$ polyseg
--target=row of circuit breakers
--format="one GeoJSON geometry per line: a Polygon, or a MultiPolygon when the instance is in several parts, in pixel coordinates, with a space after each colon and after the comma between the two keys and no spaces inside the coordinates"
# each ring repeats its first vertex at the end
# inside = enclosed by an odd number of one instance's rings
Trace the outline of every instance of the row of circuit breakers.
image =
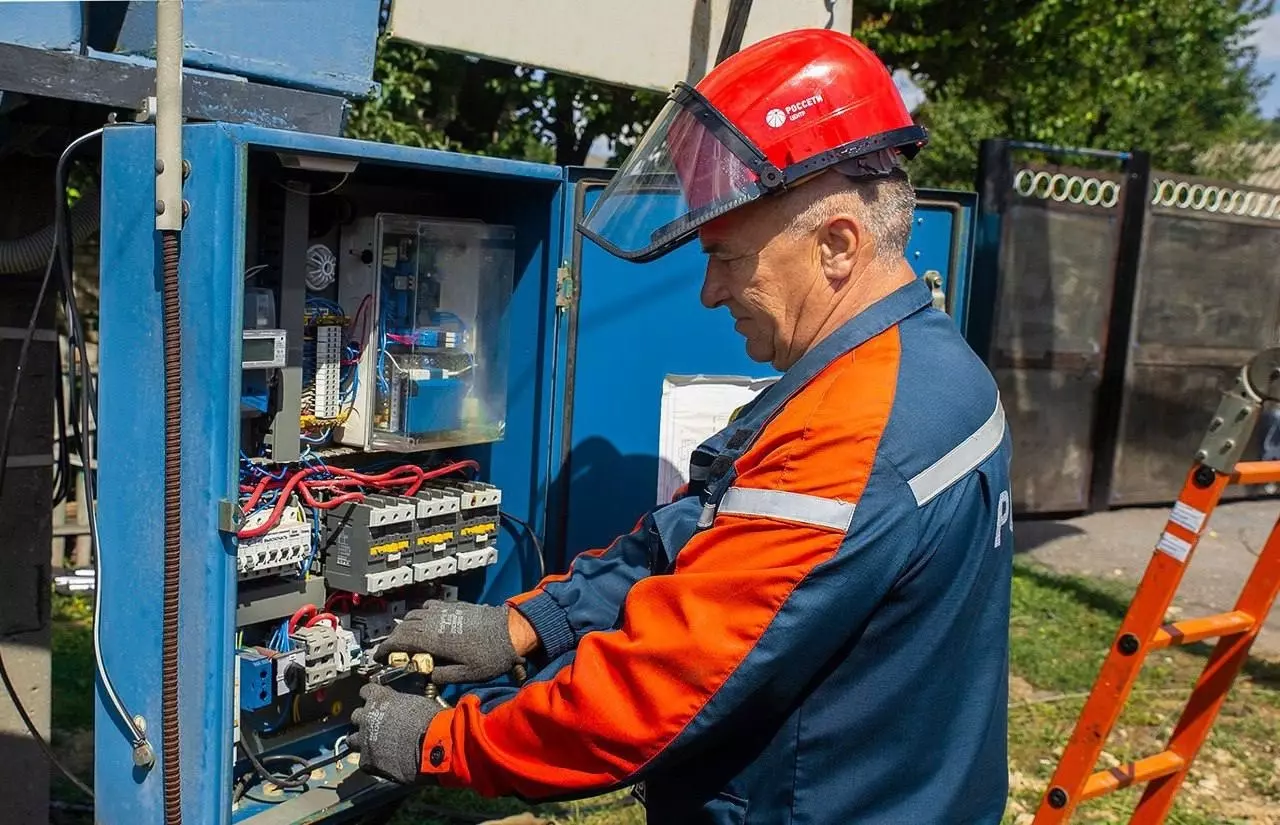
{"type": "Polygon", "coordinates": [[[501,490],[483,482],[426,482],[415,495],[367,494],[362,501],[343,504],[313,516],[302,507],[286,512],[278,526],[262,536],[239,540],[237,563],[240,581],[292,572],[311,561],[309,573],[321,575],[332,588],[358,594],[376,595],[382,592],[483,567],[497,561],[495,540],[501,504],[501,490]]]}

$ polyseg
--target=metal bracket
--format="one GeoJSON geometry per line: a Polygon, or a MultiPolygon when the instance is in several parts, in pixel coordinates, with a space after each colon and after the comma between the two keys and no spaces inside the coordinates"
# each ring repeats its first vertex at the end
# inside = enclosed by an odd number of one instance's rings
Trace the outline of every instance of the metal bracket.
{"type": "Polygon", "coordinates": [[[1224,393],[1207,431],[1195,455],[1195,461],[1219,473],[1230,474],[1240,459],[1252,435],[1264,401],[1280,401],[1280,348],[1270,348],[1257,354],[1241,369],[1234,386],[1224,393]]]}
{"type": "Polygon", "coordinates": [[[218,527],[220,531],[232,534],[238,533],[244,519],[243,514],[238,504],[222,499],[219,503],[218,518],[218,527]]]}
{"type": "Polygon", "coordinates": [[[577,298],[570,268],[566,266],[562,266],[557,269],[556,278],[556,308],[567,308],[573,305],[577,298]]]}
{"type": "Polygon", "coordinates": [[[923,279],[929,287],[931,291],[933,308],[943,312],[947,312],[946,299],[946,295],[942,288],[943,283],[941,274],[936,270],[928,270],[923,274],[923,279]]]}

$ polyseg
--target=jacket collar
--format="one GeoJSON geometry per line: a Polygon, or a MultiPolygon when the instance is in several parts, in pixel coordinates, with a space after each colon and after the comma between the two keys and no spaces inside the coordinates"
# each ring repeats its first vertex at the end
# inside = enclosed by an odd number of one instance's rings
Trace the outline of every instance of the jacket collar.
{"type": "Polygon", "coordinates": [[[794,395],[834,361],[910,316],[932,304],[932,291],[922,279],[915,278],[849,320],[807,352],[772,385],[760,394],[749,407],[741,411],[731,428],[736,431],[756,432],[794,395]]]}

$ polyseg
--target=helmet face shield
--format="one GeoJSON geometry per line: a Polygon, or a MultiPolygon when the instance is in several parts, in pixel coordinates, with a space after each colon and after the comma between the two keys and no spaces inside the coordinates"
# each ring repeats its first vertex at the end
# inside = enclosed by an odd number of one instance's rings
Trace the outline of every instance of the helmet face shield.
{"type": "Polygon", "coordinates": [[[772,181],[777,170],[691,88],[682,85],[677,90],[603,192],[589,215],[580,223],[581,232],[613,254],[630,261],[645,261],[661,256],[690,240],[704,223],[762,196],[768,189],[760,180],[772,181]]]}
{"type": "MultiPolygon", "coordinates": [[[[910,124],[868,134],[849,133],[847,128],[814,151],[812,145],[800,161],[781,158],[786,167],[780,170],[761,149],[693,87],[680,82],[671,93],[667,103],[600,196],[591,212],[578,224],[581,232],[613,255],[636,263],[658,258],[693,238],[701,226],[728,212],[835,166],[849,177],[880,176],[896,166],[899,154],[911,157],[927,137],[922,127],[910,124]]],[[[761,116],[768,128],[781,128],[791,119],[804,118],[803,107],[792,114],[776,107],[761,116]]],[[[804,105],[823,99],[817,94],[803,101],[804,105]]],[[[821,133],[823,125],[810,120],[821,133]]]]}

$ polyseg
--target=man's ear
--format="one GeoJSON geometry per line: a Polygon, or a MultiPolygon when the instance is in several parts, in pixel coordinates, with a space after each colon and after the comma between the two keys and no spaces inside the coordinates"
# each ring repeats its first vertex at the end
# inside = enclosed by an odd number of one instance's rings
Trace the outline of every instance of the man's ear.
{"type": "Polygon", "coordinates": [[[818,230],[817,235],[819,256],[824,276],[830,281],[838,283],[847,280],[860,270],[872,253],[870,236],[861,222],[853,215],[842,213],[829,218],[818,230]]]}

